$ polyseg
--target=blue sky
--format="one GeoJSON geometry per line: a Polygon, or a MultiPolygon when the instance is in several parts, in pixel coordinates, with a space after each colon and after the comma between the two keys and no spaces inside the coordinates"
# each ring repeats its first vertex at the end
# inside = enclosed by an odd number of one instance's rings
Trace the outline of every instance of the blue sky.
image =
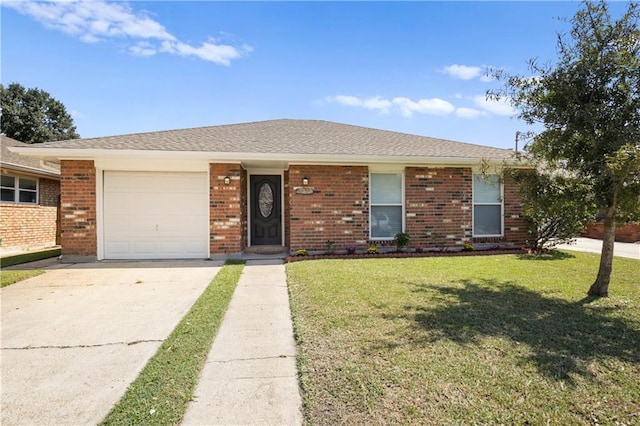
{"type": "MultiPolygon", "coordinates": [[[[575,2],[216,2],[209,1],[59,2],[3,2],[1,11],[2,83],[18,82],[26,87],[39,87],[64,103],[73,116],[81,137],[90,137],[285,118],[319,119],[507,148],[513,147],[515,132],[528,130],[524,123],[514,119],[509,105],[486,102],[485,91],[499,84],[483,77],[486,66],[502,68],[509,73],[528,74],[527,59],[554,60],[556,32],[566,32],[570,25],[556,18],[571,17],[580,6],[575,2]]],[[[613,6],[622,10],[624,2],[613,6]]]]}

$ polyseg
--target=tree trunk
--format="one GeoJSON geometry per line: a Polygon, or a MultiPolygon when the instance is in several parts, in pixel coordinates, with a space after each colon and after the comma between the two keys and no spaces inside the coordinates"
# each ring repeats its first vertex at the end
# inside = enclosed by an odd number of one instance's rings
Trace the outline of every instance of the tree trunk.
{"type": "Polygon", "coordinates": [[[597,277],[595,281],[591,286],[588,292],[588,296],[601,297],[608,297],[608,289],[612,267],[616,227],[615,214],[615,207],[609,207],[607,210],[604,223],[604,228],[603,241],[599,269],[597,277]]]}

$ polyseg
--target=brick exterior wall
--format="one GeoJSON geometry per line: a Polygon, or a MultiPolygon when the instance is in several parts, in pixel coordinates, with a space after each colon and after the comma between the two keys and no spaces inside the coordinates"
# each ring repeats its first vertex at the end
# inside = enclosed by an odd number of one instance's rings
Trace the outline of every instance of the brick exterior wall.
{"type": "Polygon", "coordinates": [[[289,174],[290,176],[289,170],[285,170],[283,176],[283,187],[282,191],[283,195],[282,200],[284,211],[283,225],[284,227],[284,245],[287,247],[291,247],[291,237],[290,226],[291,228],[290,211],[291,206],[290,202],[291,198],[289,195],[290,193],[289,174]]]}
{"type": "Polygon", "coordinates": [[[285,206],[288,206],[288,216],[284,219],[288,226],[287,240],[291,250],[303,248],[310,250],[325,250],[327,240],[335,241],[335,250],[343,250],[346,245],[355,243],[367,244],[369,229],[368,207],[369,191],[369,183],[368,168],[360,166],[299,166],[291,165],[285,179],[285,206]],[[302,178],[306,176],[309,180],[309,186],[302,189],[302,178]],[[311,194],[303,193],[312,190],[311,194]]]}
{"type": "Polygon", "coordinates": [[[210,251],[212,255],[239,253],[245,248],[247,236],[247,196],[246,192],[247,184],[247,172],[238,164],[210,164],[210,251]],[[224,185],[224,179],[227,175],[232,179],[229,185],[224,185]]]}
{"type": "Polygon", "coordinates": [[[40,178],[38,185],[38,205],[13,203],[1,203],[0,208],[1,212],[0,231],[0,238],[2,238],[2,249],[12,249],[19,251],[54,246],[56,245],[58,204],[60,191],[60,183],[56,180],[44,178],[40,178]]]}
{"type": "Polygon", "coordinates": [[[427,248],[436,247],[449,247],[463,244],[472,239],[472,182],[473,176],[471,168],[451,168],[407,167],[405,171],[405,205],[406,217],[405,228],[411,239],[411,246],[420,245],[427,248]]]}
{"type": "Polygon", "coordinates": [[[61,218],[61,234],[62,256],[97,256],[96,203],[96,169],[92,160],[61,160],[61,180],[60,184],[61,198],[60,214],[61,218]]]}
{"type": "Polygon", "coordinates": [[[528,232],[530,225],[523,217],[523,208],[521,196],[517,185],[512,178],[507,176],[504,181],[504,240],[517,246],[524,246],[529,237],[528,232]]]}
{"type": "MultiPolygon", "coordinates": [[[[335,250],[342,250],[346,245],[356,243],[362,248],[374,243],[381,246],[393,245],[392,241],[369,240],[369,171],[367,167],[340,166],[291,166],[285,177],[285,214],[286,244],[292,249],[325,250],[327,240],[335,241],[335,250]],[[308,177],[313,194],[305,194],[301,190],[303,177],[308,177]]],[[[473,172],[471,168],[442,167],[406,167],[405,172],[405,230],[410,235],[412,248],[418,245],[428,248],[460,246],[467,242],[524,245],[527,237],[527,223],[522,217],[522,207],[516,185],[508,178],[504,183],[504,236],[497,238],[472,238],[473,195],[473,172]]]]}
{"type": "MultiPolygon", "coordinates": [[[[634,243],[640,241],[640,224],[628,223],[630,224],[621,224],[616,226],[615,241],[621,242],[634,243]]],[[[586,237],[597,239],[603,239],[604,229],[604,223],[587,223],[586,231],[582,234],[586,237]]]]}

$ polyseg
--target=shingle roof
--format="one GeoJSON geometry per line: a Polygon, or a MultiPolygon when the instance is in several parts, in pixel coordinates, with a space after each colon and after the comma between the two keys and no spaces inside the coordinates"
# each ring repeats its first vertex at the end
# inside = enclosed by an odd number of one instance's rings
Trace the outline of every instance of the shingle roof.
{"type": "Polygon", "coordinates": [[[179,151],[233,153],[249,153],[311,155],[414,157],[443,157],[504,159],[512,156],[512,151],[508,150],[447,140],[324,121],[310,120],[279,119],[266,121],[185,129],[71,140],[38,144],[38,148],[132,150],[179,151]]]}
{"type": "Polygon", "coordinates": [[[48,175],[55,174],[59,174],[59,172],[52,167],[44,167],[41,160],[21,155],[10,151],[7,147],[27,147],[31,145],[13,139],[3,135],[0,135],[0,162],[4,167],[11,168],[27,169],[32,170],[35,172],[41,172],[48,175]]]}

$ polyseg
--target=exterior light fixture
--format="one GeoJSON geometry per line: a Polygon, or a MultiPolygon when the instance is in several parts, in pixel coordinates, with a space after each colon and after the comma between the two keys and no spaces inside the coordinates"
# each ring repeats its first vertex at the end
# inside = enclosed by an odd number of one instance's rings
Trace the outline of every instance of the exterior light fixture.
{"type": "Polygon", "coordinates": [[[231,180],[229,176],[225,176],[224,179],[224,183],[225,185],[229,185],[230,184],[230,180],[231,180]]]}
{"type": "Polygon", "coordinates": [[[302,181],[302,185],[304,186],[308,186],[309,182],[309,179],[307,177],[303,177],[302,181]]]}

